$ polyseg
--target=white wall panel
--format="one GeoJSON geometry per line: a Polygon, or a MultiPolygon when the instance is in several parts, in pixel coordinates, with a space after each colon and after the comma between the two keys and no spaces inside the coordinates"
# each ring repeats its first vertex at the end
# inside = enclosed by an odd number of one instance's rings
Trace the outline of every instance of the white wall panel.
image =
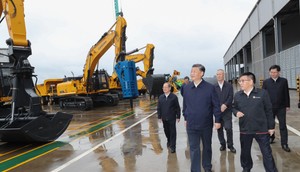
{"type": "Polygon", "coordinates": [[[240,33],[236,38],[236,42],[235,40],[236,44],[236,52],[237,52],[243,47],[242,42],[242,36],[240,33]]]}
{"type": "Polygon", "coordinates": [[[224,56],[224,62],[225,64],[245,45],[256,35],[257,35],[260,30],[266,23],[272,19],[274,15],[278,13],[290,0],[260,0],[258,5],[253,10],[249,17],[250,18],[245,20],[248,20],[238,33],[242,35],[235,37],[239,39],[235,39],[224,56]]]}
{"type": "Polygon", "coordinates": [[[258,8],[259,22],[260,29],[261,28],[267,24],[269,20],[270,21],[273,17],[273,13],[272,15],[273,8],[272,3],[273,0],[261,0],[259,4],[257,8],[258,8]]]}
{"type": "Polygon", "coordinates": [[[250,36],[253,37],[259,32],[259,28],[258,15],[258,9],[256,8],[253,12],[249,19],[250,29],[250,36]]]}
{"type": "Polygon", "coordinates": [[[276,15],[287,3],[291,0],[273,0],[274,8],[273,16],[274,15],[276,15]]]}
{"type": "Polygon", "coordinates": [[[249,20],[247,20],[247,21],[242,29],[240,33],[241,33],[242,39],[242,46],[246,45],[250,40],[251,39],[250,35],[250,31],[249,20]]]}

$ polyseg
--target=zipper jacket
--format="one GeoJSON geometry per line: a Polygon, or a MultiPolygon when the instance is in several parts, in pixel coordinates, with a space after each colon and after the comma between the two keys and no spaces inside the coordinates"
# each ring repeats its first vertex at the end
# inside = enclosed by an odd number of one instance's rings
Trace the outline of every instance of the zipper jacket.
{"type": "Polygon", "coordinates": [[[275,122],[272,111],[272,105],[267,91],[262,89],[254,88],[248,96],[242,91],[237,92],[234,97],[233,109],[232,110],[235,116],[236,116],[237,112],[239,111],[243,113],[244,115],[243,117],[239,118],[239,122],[240,132],[246,134],[261,134],[268,133],[269,128],[270,129],[274,129],[275,127],[275,122]]]}

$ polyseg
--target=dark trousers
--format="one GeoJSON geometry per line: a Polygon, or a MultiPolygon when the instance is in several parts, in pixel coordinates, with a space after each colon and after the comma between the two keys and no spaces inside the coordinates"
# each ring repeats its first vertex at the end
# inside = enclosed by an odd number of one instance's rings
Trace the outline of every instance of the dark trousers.
{"type": "Polygon", "coordinates": [[[170,147],[170,148],[175,149],[176,147],[176,138],[177,134],[176,129],[176,120],[170,120],[172,121],[166,120],[162,120],[163,122],[163,126],[165,134],[167,138],[167,141],[170,147]]]}
{"type": "MultiPolygon", "coordinates": [[[[281,139],[281,145],[287,145],[288,143],[288,133],[286,123],[286,108],[274,108],[273,107],[272,112],[273,110],[274,120],[276,116],[279,122],[279,126],[281,139]]],[[[275,138],[275,134],[274,133],[271,137],[271,138],[275,138]]]]}
{"type": "Polygon", "coordinates": [[[211,170],[212,166],[211,162],[212,156],[212,146],[211,148],[212,142],[212,128],[206,128],[208,129],[198,130],[187,129],[188,138],[189,142],[190,149],[191,167],[191,172],[200,172],[201,170],[200,161],[201,163],[201,158],[200,141],[202,141],[203,148],[202,159],[202,165],[204,169],[211,170]]]}
{"type": "Polygon", "coordinates": [[[232,115],[231,111],[227,111],[229,112],[224,113],[222,117],[221,123],[221,127],[217,130],[218,134],[218,138],[222,146],[226,146],[226,141],[225,141],[223,129],[225,128],[227,138],[227,142],[228,148],[232,147],[233,145],[233,139],[232,122],[232,115]]]}
{"type": "Polygon", "coordinates": [[[250,171],[253,167],[253,163],[251,155],[251,150],[253,139],[254,137],[255,139],[259,145],[261,152],[263,156],[263,164],[266,172],[277,172],[277,168],[276,168],[272,153],[272,152],[269,141],[269,134],[240,134],[241,152],[240,160],[242,168],[246,171],[250,171]]]}

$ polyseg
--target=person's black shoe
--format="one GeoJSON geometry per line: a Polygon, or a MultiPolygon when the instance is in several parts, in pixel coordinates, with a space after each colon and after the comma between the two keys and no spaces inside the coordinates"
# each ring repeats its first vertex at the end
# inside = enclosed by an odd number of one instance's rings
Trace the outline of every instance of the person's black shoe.
{"type": "Polygon", "coordinates": [[[290,152],[291,151],[289,147],[287,146],[289,145],[282,145],[282,149],[287,152],[290,152]]]}
{"type": "Polygon", "coordinates": [[[221,145],[220,150],[221,151],[222,151],[226,150],[226,146],[225,145],[221,145]]]}
{"type": "Polygon", "coordinates": [[[211,172],[213,171],[209,169],[205,169],[205,172],[211,172]]]}
{"type": "Polygon", "coordinates": [[[230,152],[235,153],[236,153],[236,149],[232,146],[230,148],[229,146],[230,152]]]}
{"type": "Polygon", "coordinates": [[[170,148],[170,152],[173,153],[177,152],[176,151],[175,148],[170,148]]]}
{"type": "Polygon", "coordinates": [[[170,147],[170,143],[168,141],[167,143],[167,147],[170,147]]]}
{"type": "Polygon", "coordinates": [[[250,172],[250,170],[245,169],[244,168],[242,172],[250,172]]]}

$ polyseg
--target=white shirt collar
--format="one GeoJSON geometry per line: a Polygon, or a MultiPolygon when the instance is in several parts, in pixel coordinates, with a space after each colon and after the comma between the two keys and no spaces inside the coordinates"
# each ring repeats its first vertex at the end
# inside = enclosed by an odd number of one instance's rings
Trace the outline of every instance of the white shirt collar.
{"type": "Polygon", "coordinates": [[[222,88],[224,84],[224,80],[223,82],[219,82],[218,80],[218,86],[219,84],[220,88],[222,88]]]}
{"type": "Polygon", "coordinates": [[[276,78],[271,78],[276,82],[278,78],[278,77],[276,78]]]}
{"type": "Polygon", "coordinates": [[[244,91],[244,92],[248,97],[254,88],[253,86],[252,89],[248,92],[244,91]]]}
{"type": "Polygon", "coordinates": [[[194,82],[193,82],[195,87],[196,87],[202,82],[202,78],[198,84],[197,84],[194,82]]]}

